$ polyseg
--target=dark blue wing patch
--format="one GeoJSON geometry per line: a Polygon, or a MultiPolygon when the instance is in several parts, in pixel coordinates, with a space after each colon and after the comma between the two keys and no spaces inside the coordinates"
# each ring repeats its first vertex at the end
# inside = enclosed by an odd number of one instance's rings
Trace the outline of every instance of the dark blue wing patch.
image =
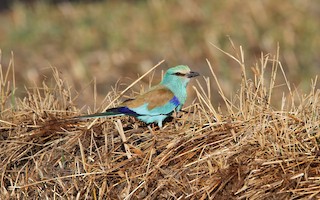
{"type": "Polygon", "coordinates": [[[172,103],[176,106],[179,106],[180,104],[180,103],[179,99],[175,96],[169,101],[172,103]]]}
{"type": "Polygon", "coordinates": [[[124,106],[125,107],[120,107],[108,109],[107,108],[106,112],[111,112],[115,114],[122,114],[136,117],[141,115],[139,115],[139,114],[129,109],[128,107],[124,106]]]}

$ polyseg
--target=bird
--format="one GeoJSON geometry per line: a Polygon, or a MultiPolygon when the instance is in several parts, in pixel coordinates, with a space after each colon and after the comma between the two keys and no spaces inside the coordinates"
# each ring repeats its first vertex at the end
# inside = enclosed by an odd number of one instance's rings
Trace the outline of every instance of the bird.
{"type": "Polygon", "coordinates": [[[105,110],[105,112],[88,115],[80,116],[76,118],[85,119],[112,116],[131,116],[136,118],[139,120],[148,124],[154,123],[158,125],[159,128],[162,128],[164,120],[172,115],[173,112],[179,112],[186,101],[187,97],[187,86],[191,78],[199,76],[198,72],[191,71],[187,65],[178,65],[167,70],[164,75],[163,78],[159,84],[150,88],[147,92],[141,94],[132,99],[128,99],[123,102],[117,107],[112,108],[105,110]]]}

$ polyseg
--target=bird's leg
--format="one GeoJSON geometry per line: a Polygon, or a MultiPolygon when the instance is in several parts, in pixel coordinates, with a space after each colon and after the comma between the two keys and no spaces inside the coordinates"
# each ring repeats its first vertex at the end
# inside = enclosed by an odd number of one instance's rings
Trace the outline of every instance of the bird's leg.
{"type": "Polygon", "coordinates": [[[163,122],[163,123],[172,122],[174,119],[174,117],[170,116],[168,116],[163,122]]]}

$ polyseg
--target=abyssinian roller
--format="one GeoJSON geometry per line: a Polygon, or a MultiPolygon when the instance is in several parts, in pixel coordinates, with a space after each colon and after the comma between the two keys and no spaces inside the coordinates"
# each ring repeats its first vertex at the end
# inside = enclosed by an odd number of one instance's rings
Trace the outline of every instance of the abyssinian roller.
{"type": "Polygon", "coordinates": [[[117,107],[108,109],[105,112],[82,116],[76,118],[93,118],[111,116],[124,116],[122,115],[132,116],[148,124],[153,123],[157,123],[160,128],[162,128],[163,122],[166,118],[171,116],[174,111],[180,111],[187,98],[187,91],[186,87],[191,78],[199,76],[199,73],[191,71],[188,66],[184,65],[178,65],[180,66],[173,67],[167,70],[161,82],[157,85],[153,87],[148,91],[134,98],[125,101],[117,107]]]}

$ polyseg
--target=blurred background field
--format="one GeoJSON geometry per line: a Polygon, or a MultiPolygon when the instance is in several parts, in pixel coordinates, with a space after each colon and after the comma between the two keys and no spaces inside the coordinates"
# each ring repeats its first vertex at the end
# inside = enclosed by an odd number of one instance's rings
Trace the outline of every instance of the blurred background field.
{"type": "MultiPolygon", "coordinates": [[[[184,64],[206,76],[210,74],[206,59],[211,62],[226,95],[230,95],[238,89],[238,83],[241,77],[239,65],[234,61],[213,47],[211,43],[226,51],[234,53],[229,37],[233,41],[236,47],[242,46],[247,57],[246,63],[253,66],[261,56],[261,52],[275,54],[279,43],[280,49],[280,59],[290,82],[301,90],[307,90],[310,86],[310,79],[319,74],[320,53],[320,4],[316,1],[280,1],[275,0],[247,1],[236,0],[224,1],[200,0],[168,1],[149,0],[129,0],[125,1],[110,0],[106,1],[81,1],[52,3],[51,1],[27,1],[23,2],[15,1],[6,9],[2,10],[0,16],[0,46],[2,53],[1,63],[3,67],[7,67],[13,51],[17,88],[40,86],[42,81],[50,82],[52,73],[51,66],[58,68],[62,77],[82,96],[78,100],[80,105],[93,105],[94,81],[97,85],[97,102],[101,102],[107,93],[119,81],[118,89],[121,90],[161,60],[166,60],[156,71],[154,83],[158,82],[161,77],[158,73],[174,65],[184,64]]],[[[23,96],[23,90],[17,90],[18,96],[23,96]]],[[[217,102],[221,100],[218,96],[212,100],[217,102]]],[[[147,87],[149,78],[143,80],[147,87]]],[[[283,91],[280,86],[279,93],[281,98],[283,91]]],[[[212,84],[213,92],[216,86],[212,84]]],[[[279,86],[284,82],[278,82],[279,86]]]]}

